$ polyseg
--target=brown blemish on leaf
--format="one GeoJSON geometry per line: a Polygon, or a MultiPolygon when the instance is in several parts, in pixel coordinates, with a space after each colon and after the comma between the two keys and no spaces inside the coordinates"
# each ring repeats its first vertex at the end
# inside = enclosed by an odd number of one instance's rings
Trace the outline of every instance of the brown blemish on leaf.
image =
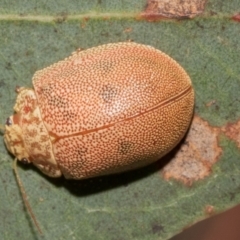
{"type": "Polygon", "coordinates": [[[215,104],[216,104],[216,100],[211,100],[210,102],[206,103],[206,106],[209,107],[215,104]]]}
{"type": "Polygon", "coordinates": [[[83,30],[86,26],[86,22],[88,22],[84,19],[83,19],[80,25],[83,30]]]}
{"type": "Polygon", "coordinates": [[[226,136],[233,140],[237,143],[238,148],[240,148],[240,120],[235,123],[230,123],[223,127],[222,128],[221,130],[225,133],[226,136]]]}
{"type": "Polygon", "coordinates": [[[189,186],[196,181],[204,178],[210,174],[212,165],[217,162],[223,150],[218,146],[218,136],[221,131],[217,128],[211,127],[208,123],[197,116],[195,116],[192,122],[191,126],[183,144],[181,145],[179,150],[173,158],[162,170],[163,177],[168,180],[168,179],[173,178],[180,181],[189,186]]]}
{"type": "Polygon", "coordinates": [[[240,22],[240,13],[235,14],[232,18],[232,20],[239,22],[240,22]]]}
{"type": "Polygon", "coordinates": [[[124,28],[124,33],[127,33],[132,32],[132,28],[130,27],[125,29],[124,28]]]}
{"type": "Polygon", "coordinates": [[[204,210],[207,216],[211,216],[215,214],[215,211],[214,206],[210,205],[206,205],[204,210]]]}
{"type": "Polygon", "coordinates": [[[188,18],[192,18],[200,14],[204,11],[206,0],[148,0],[147,2],[147,6],[145,10],[141,15],[144,18],[149,21],[153,21],[160,20],[164,18],[183,19],[188,18]]]}
{"type": "Polygon", "coordinates": [[[62,23],[66,21],[68,16],[69,15],[65,12],[60,13],[56,18],[55,21],[57,23],[62,23]]]}
{"type": "Polygon", "coordinates": [[[87,22],[89,21],[89,17],[84,17],[81,23],[81,27],[82,29],[86,27],[87,22]]]}

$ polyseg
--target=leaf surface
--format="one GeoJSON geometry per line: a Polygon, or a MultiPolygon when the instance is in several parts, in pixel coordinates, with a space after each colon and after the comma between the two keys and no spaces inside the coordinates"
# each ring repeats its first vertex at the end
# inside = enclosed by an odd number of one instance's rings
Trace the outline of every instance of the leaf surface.
{"type": "MultiPolygon", "coordinates": [[[[31,80],[34,72],[67,57],[78,48],[84,49],[106,43],[132,40],[141,43],[151,45],[170,55],[184,67],[192,79],[196,95],[195,113],[205,120],[212,126],[221,128],[229,123],[238,122],[240,114],[239,98],[240,80],[240,40],[240,23],[231,19],[240,7],[238,0],[231,1],[209,0],[202,16],[189,20],[165,20],[157,22],[149,22],[135,18],[145,8],[145,1],[106,1],[52,1],[26,1],[0,0],[0,120],[3,125],[6,118],[12,114],[16,96],[14,90],[16,86],[32,87],[31,80]],[[213,106],[207,104],[214,100],[213,106]]],[[[189,187],[175,180],[166,181],[163,177],[159,163],[128,173],[81,181],[68,181],[64,179],[49,179],[33,167],[19,167],[19,174],[29,198],[30,203],[44,234],[43,238],[39,236],[25,208],[11,168],[13,157],[7,152],[2,139],[0,143],[0,227],[1,239],[12,240],[19,238],[27,240],[38,239],[109,239],[113,240],[128,239],[168,239],[188,226],[206,217],[206,206],[213,206],[216,213],[225,210],[240,202],[240,165],[239,161],[240,155],[236,142],[221,132],[219,139],[219,145],[223,151],[220,159],[213,167],[209,176],[194,183],[189,187]]]]}

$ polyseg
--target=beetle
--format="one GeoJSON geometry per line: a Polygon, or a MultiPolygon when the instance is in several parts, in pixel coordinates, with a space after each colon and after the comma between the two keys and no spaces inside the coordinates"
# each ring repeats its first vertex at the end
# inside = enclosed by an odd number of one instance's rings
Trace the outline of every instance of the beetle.
{"type": "Polygon", "coordinates": [[[13,115],[8,118],[5,125],[4,141],[9,151],[20,161],[33,164],[49,177],[59,177],[63,174],[66,179],[81,179],[122,172],[141,167],[156,161],[176,146],[185,134],[191,121],[194,105],[194,92],[190,78],[183,68],[174,60],[164,53],[150,46],[129,42],[107,44],[82,51],[76,51],[69,57],[35,73],[33,77],[33,89],[23,87],[19,88],[13,115]]]}

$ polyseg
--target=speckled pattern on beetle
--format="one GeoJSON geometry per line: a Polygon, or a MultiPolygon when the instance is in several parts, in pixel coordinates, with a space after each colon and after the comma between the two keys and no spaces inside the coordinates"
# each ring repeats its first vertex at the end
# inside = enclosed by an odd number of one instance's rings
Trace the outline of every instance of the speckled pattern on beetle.
{"type": "Polygon", "coordinates": [[[194,104],[194,93],[190,78],[181,66],[167,55],[152,47],[135,43],[126,42],[102,45],[83,51],[76,51],[69,57],[35,73],[33,80],[34,89],[20,87],[14,108],[15,114],[6,121],[4,139],[8,149],[20,161],[31,162],[35,165],[44,173],[52,177],[58,177],[63,174],[66,178],[80,179],[121,172],[144,166],[158,160],[178,144],[188,129],[192,116],[194,104]]]}

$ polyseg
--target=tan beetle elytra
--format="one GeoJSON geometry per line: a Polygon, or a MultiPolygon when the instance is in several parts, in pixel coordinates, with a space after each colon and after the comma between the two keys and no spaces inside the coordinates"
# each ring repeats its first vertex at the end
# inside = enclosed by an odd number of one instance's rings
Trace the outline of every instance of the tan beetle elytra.
{"type": "Polygon", "coordinates": [[[26,162],[31,162],[47,175],[53,177],[58,177],[63,174],[66,178],[80,179],[121,172],[144,166],[159,159],[177,145],[188,129],[192,116],[194,104],[194,93],[189,76],[179,64],[167,55],[152,47],[135,43],[115,43],[92,48],[84,51],[77,51],[68,58],[35,73],[33,80],[34,89],[26,88],[19,88],[16,103],[14,107],[15,114],[6,121],[4,140],[9,151],[15,155],[18,160],[26,162]]]}

